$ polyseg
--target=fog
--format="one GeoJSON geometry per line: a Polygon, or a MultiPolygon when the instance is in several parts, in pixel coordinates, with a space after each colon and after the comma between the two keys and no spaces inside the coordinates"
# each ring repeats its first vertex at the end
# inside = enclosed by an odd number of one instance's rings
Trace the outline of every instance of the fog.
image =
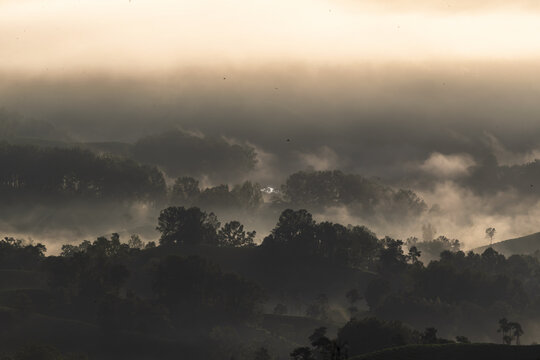
{"type": "Polygon", "coordinates": [[[518,346],[538,341],[540,305],[540,89],[540,6],[538,1],[467,0],[229,0],[104,0],[0,0],[0,358],[16,360],[33,358],[78,359],[216,359],[259,360],[372,358],[370,353],[389,357],[432,358],[537,358],[540,346],[518,346]],[[478,247],[527,235],[524,239],[482,248],[478,247]]]}
{"type": "MultiPolygon", "coordinates": [[[[1,104],[9,114],[49,126],[41,137],[73,142],[92,142],[115,141],[132,143],[145,136],[175,129],[224,139],[229,143],[243,144],[255,149],[257,162],[252,170],[237,177],[238,181],[249,179],[270,186],[279,187],[289,174],[301,170],[340,170],[380,179],[383,183],[416,191],[432,209],[413,224],[365,223],[381,236],[389,234],[402,238],[419,234],[422,224],[433,223],[439,234],[461,239],[469,248],[485,243],[483,228],[495,226],[499,239],[520,236],[536,230],[538,222],[530,210],[536,203],[529,194],[495,187],[489,195],[469,185],[479,181],[473,168],[495,161],[500,166],[522,165],[534,160],[539,151],[538,98],[540,88],[534,80],[539,66],[533,62],[485,61],[457,61],[453,62],[417,62],[376,64],[372,62],[321,66],[298,63],[288,65],[199,67],[158,74],[109,75],[105,73],[28,76],[5,74],[0,84],[1,104]]],[[[364,224],[365,219],[348,217],[340,209],[331,218],[347,223],[364,224]]],[[[23,131],[21,137],[40,137],[23,131]]],[[[219,178],[207,184],[217,185],[219,178]]]]}

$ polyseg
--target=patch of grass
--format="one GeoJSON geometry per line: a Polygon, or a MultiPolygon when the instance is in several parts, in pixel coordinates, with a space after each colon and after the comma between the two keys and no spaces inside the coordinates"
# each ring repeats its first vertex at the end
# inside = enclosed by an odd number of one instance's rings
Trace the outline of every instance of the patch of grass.
{"type": "Polygon", "coordinates": [[[521,346],[494,344],[435,344],[431,345],[411,345],[386,349],[371,353],[351,358],[351,360],[470,360],[506,360],[510,359],[529,360],[540,360],[540,345],[521,346]]]}
{"type": "Polygon", "coordinates": [[[44,288],[45,282],[41,273],[33,271],[18,270],[2,269],[0,272],[0,290],[11,290],[23,288],[29,289],[32,288],[44,288]]]}
{"type": "Polygon", "coordinates": [[[188,338],[172,339],[167,339],[148,334],[126,331],[115,333],[105,333],[99,326],[81,321],[50,316],[33,313],[23,314],[15,310],[0,306],[0,321],[8,319],[9,323],[0,328],[0,355],[12,353],[23,346],[30,344],[45,344],[53,346],[63,352],[82,353],[88,355],[90,359],[116,360],[121,359],[135,359],[139,360],[154,359],[178,359],[178,354],[186,354],[186,359],[193,358],[204,348],[204,344],[198,344],[188,338]]]}

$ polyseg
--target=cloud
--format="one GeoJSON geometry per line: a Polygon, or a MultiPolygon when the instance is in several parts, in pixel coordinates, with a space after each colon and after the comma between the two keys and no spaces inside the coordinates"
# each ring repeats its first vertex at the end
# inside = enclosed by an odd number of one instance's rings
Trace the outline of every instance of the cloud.
{"type": "Polygon", "coordinates": [[[486,141],[488,145],[491,149],[496,158],[499,165],[504,165],[508,166],[517,165],[521,165],[533,162],[537,159],[540,159],[540,147],[536,148],[528,149],[524,151],[513,151],[509,150],[503,145],[499,139],[490,133],[486,133],[486,141]]]}
{"type": "Polygon", "coordinates": [[[439,233],[446,236],[460,239],[469,249],[486,244],[485,229],[494,226],[497,230],[497,239],[501,240],[530,234],[538,231],[540,227],[540,221],[537,220],[540,215],[540,199],[524,199],[518,192],[511,190],[501,191],[489,196],[482,196],[462,187],[451,181],[439,182],[432,191],[420,191],[420,195],[425,199],[428,204],[437,205],[437,210],[427,213],[421,222],[433,224],[439,233]]]}
{"type": "MultiPolygon", "coordinates": [[[[499,239],[539,231],[540,222],[536,212],[538,197],[533,197],[529,179],[522,181],[526,192],[500,188],[498,178],[490,173],[484,174],[491,183],[469,167],[482,169],[486,163],[497,174],[496,157],[500,164],[521,164],[537,156],[540,123],[536,120],[540,114],[540,89],[535,82],[540,67],[537,62],[518,61],[480,62],[449,61],[410,63],[376,63],[368,62],[321,66],[306,63],[270,64],[263,66],[240,66],[188,68],[161,74],[137,73],[124,74],[96,73],[77,76],[73,74],[29,77],[3,72],[0,77],[0,105],[28,117],[49,122],[61,133],[83,141],[110,141],[133,142],[142,136],[180,128],[254,146],[258,161],[253,170],[244,176],[270,186],[278,187],[289,174],[306,168],[325,169],[339,168],[346,172],[379,177],[388,184],[416,191],[433,210],[412,223],[368,223],[338,208],[327,214],[347,223],[365,224],[382,236],[386,234],[401,238],[414,235],[421,237],[421,225],[432,222],[439,234],[461,239],[472,246],[483,244],[485,227],[496,226],[499,239]]],[[[205,160],[201,154],[190,154],[196,162],[205,160]]]]}
{"type": "Polygon", "coordinates": [[[340,163],[339,156],[332,149],[327,146],[323,146],[310,153],[299,153],[298,156],[301,162],[305,164],[309,170],[314,170],[318,171],[329,170],[340,168],[340,163]]]}
{"type": "Polygon", "coordinates": [[[476,165],[474,160],[469,154],[454,154],[446,155],[436,152],[434,152],[419,166],[420,170],[430,174],[436,177],[445,178],[453,178],[463,176],[467,174],[471,166],[476,165]]]}

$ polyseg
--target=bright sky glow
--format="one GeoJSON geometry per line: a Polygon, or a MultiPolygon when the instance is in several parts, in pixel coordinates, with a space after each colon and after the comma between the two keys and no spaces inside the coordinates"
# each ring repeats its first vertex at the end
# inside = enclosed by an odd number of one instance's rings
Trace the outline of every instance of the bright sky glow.
{"type": "Polygon", "coordinates": [[[0,69],[24,71],[66,71],[84,68],[135,71],[143,69],[150,70],[192,65],[224,63],[260,63],[290,61],[317,63],[336,63],[356,61],[411,61],[431,59],[519,59],[540,57],[540,13],[534,11],[498,9],[470,12],[397,11],[355,7],[340,2],[323,0],[204,0],[192,1],[158,0],[51,0],[15,0],[0,1],[0,69]]]}

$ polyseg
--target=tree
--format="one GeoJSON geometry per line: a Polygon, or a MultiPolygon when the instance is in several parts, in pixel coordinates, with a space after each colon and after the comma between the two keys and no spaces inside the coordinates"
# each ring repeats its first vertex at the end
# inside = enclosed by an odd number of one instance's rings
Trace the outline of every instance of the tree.
{"type": "Polygon", "coordinates": [[[345,174],[339,170],[330,171],[300,172],[290,175],[282,187],[283,200],[296,207],[307,207],[312,210],[316,210],[331,206],[347,206],[351,210],[361,215],[373,215],[378,209],[387,216],[417,215],[426,210],[427,206],[416,194],[409,190],[395,189],[385,186],[374,180],[370,180],[355,174],[345,174]]]}
{"type": "Polygon", "coordinates": [[[164,259],[156,266],[153,276],[153,289],[158,301],[169,309],[174,319],[179,322],[197,322],[198,326],[203,326],[206,318],[214,324],[221,322],[232,324],[246,320],[255,315],[258,309],[258,305],[263,297],[262,289],[255,284],[242,278],[235,274],[223,273],[218,266],[205,259],[195,256],[184,258],[171,255],[164,259]]]}
{"type": "Polygon", "coordinates": [[[455,338],[457,343],[469,344],[471,343],[469,339],[465,336],[458,336],[460,335],[456,336],[456,338],[455,338]]]}
{"type": "Polygon", "coordinates": [[[524,333],[520,324],[516,322],[510,322],[508,324],[511,330],[511,336],[516,338],[516,345],[520,345],[520,338],[523,334],[524,333]]]}
{"type": "Polygon", "coordinates": [[[191,177],[180,177],[175,180],[175,183],[172,189],[172,201],[179,204],[184,205],[191,205],[196,198],[200,193],[199,185],[199,181],[191,177]]]}
{"type": "Polygon", "coordinates": [[[315,225],[315,231],[316,251],[318,255],[330,260],[334,263],[351,267],[358,268],[369,266],[375,258],[379,249],[379,242],[375,234],[367,228],[363,226],[344,226],[329,222],[323,222],[315,225]]]}
{"type": "Polygon", "coordinates": [[[432,327],[424,329],[426,330],[421,334],[421,342],[424,344],[434,344],[438,343],[437,333],[437,329],[433,327],[432,327]]]}
{"type": "Polygon", "coordinates": [[[232,221],[227,223],[218,231],[217,238],[219,246],[232,247],[238,247],[249,246],[253,245],[253,241],[256,234],[255,231],[248,232],[244,231],[244,226],[240,222],[236,221],[232,221]]]}
{"type": "Polygon", "coordinates": [[[285,242],[292,242],[306,240],[305,237],[313,238],[313,235],[315,223],[310,213],[305,209],[297,210],[287,209],[282,212],[277,223],[276,227],[271,231],[275,238],[285,242]]]}
{"type": "Polygon", "coordinates": [[[492,227],[490,227],[485,230],[486,238],[490,238],[490,245],[492,245],[492,242],[494,235],[495,237],[496,229],[492,227]]]}
{"type": "Polygon", "coordinates": [[[291,352],[290,357],[294,360],[315,360],[315,359],[310,348],[308,347],[300,347],[295,349],[291,352]]]}
{"type": "MultiPolygon", "coordinates": [[[[411,238],[407,239],[406,244],[410,251],[413,247],[421,253],[427,261],[439,258],[440,254],[444,251],[448,251],[455,252],[459,251],[461,246],[459,240],[455,239],[450,239],[443,235],[441,235],[435,239],[419,241],[415,238],[411,238]]],[[[415,255],[409,252],[408,260],[413,260],[410,255],[415,255]]]]}
{"type": "Polygon", "coordinates": [[[511,329],[510,324],[506,318],[503,318],[499,320],[499,329],[496,331],[502,333],[502,340],[504,344],[508,344],[511,343],[512,337],[509,337],[508,334],[509,333],[511,329]]]}
{"type": "Polygon", "coordinates": [[[140,250],[144,248],[145,246],[145,245],[138,235],[134,234],[133,233],[130,237],[130,238],[128,241],[128,245],[130,249],[138,249],[140,250]]]}
{"type": "Polygon", "coordinates": [[[421,255],[421,251],[416,248],[418,247],[415,246],[410,247],[408,253],[407,258],[414,264],[415,264],[419,263],[419,259],[421,255]]]}
{"type": "Polygon", "coordinates": [[[235,185],[231,191],[231,195],[232,195],[235,201],[237,206],[241,208],[250,210],[259,208],[263,201],[262,195],[261,188],[259,184],[254,184],[249,181],[247,181],[240,185],[235,185]]]}
{"type": "Polygon", "coordinates": [[[151,241],[149,242],[145,245],[144,249],[152,249],[156,247],[156,245],[155,241],[151,241]]]}
{"type": "Polygon", "coordinates": [[[393,239],[389,237],[385,237],[382,241],[383,248],[381,250],[379,256],[379,260],[378,269],[381,274],[392,275],[396,274],[400,272],[407,267],[407,258],[402,249],[403,241],[393,239]]]}
{"type": "Polygon", "coordinates": [[[207,213],[196,207],[192,207],[187,209],[183,207],[170,207],[161,211],[158,220],[158,225],[156,229],[161,232],[160,244],[166,246],[186,244],[194,245],[205,244],[215,244],[217,240],[217,230],[220,225],[214,213],[207,213]]]}
{"type": "Polygon", "coordinates": [[[327,327],[320,327],[315,329],[313,334],[309,338],[310,342],[313,347],[319,354],[322,359],[327,360],[331,360],[332,353],[334,348],[333,343],[326,335],[327,327]]]}
{"type": "Polygon", "coordinates": [[[10,237],[6,237],[0,241],[0,269],[24,269],[28,270],[38,266],[40,261],[45,258],[46,247],[39,243],[33,246],[32,242],[28,242],[23,240],[10,237]]]}
{"type": "Polygon", "coordinates": [[[263,244],[266,247],[275,248],[286,247],[288,253],[293,253],[297,255],[315,254],[317,250],[317,240],[315,234],[315,230],[316,224],[312,216],[307,210],[303,209],[297,210],[287,209],[282,212],[276,225],[269,236],[264,239],[263,244]]]}
{"type": "Polygon", "coordinates": [[[203,190],[198,197],[198,205],[202,206],[206,208],[227,208],[236,206],[235,201],[233,194],[229,191],[229,186],[225,184],[221,184],[213,187],[209,187],[203,190]]]}
{"type": "Polygon", "coordinates": [[[363,319],[352,319],[338,331],[337,344],[348,344],[349,348],[349,356],[354,357],[363,354],[386,348],[400,346],[417,342],[417,332],[410,329],[398,321],[383,321],[376,318],[367,318],[363,319]]]}
{"type": "Polygon", "coordinates": [[[257,156],[253,147],[247,145],[231,144],[222,137],[207,136],[201,136],[179,130],[173,130],[139,139],[133,146],[131,154],[139,162],[157,165],[170,175],[174,177],[187,175],[197,177],[207,176],[213,182],[224,181],[228,182],[238,178],[240,174],[245,174],[254,168],[257,161],[257,156]]]}

